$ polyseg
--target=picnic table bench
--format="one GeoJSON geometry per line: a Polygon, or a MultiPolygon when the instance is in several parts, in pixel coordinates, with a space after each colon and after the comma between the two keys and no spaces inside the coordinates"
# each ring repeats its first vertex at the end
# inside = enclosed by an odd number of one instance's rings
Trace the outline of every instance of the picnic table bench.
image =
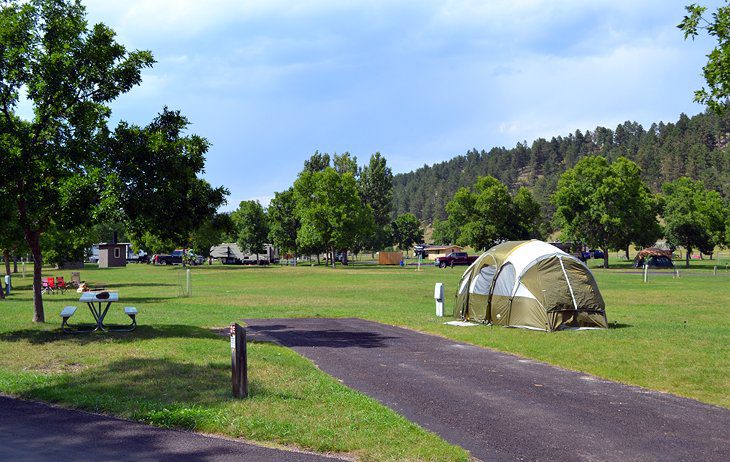
{"type": "Polygon", "coordinates": [[[138,311],[136,307],[128,306],[124,308],[124,313],[131,318],[131,322],[128,326],[114,327],[104,324],[104,320],[113,302],[117,302],[119,298],[117,292],[84,292],[79,301],[87,304],[95,320],[96,325],[92,328],[82,328],[71,326],[68,321],[73,316],[77,309],[77,306],[67,306],[61,311],[62,323],[61,327],[64,332],[71,333],[89,333],[98,330],[105,332],[122,332],[131,331],[135,329],[137,325],[136,318],[138,311]],[[105,306],[102,305],[106,302],[105,306]]]}

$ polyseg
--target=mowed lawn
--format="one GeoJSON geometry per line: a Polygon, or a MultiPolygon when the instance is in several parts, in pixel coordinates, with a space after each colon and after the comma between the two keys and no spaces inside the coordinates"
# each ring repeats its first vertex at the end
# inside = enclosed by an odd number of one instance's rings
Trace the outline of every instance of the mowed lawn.
{"type": "MultiPolygon", "coordinates": [[[[108,322],[127,323],[121,307],[131,305],[139,308],[139,328],[131,333],[80,335],[60,334],[60,310],[69,303],[80,307],[72,322],[90,322],[92,317],[75,292],[45,296],[47,323],[40,325],[31,324],[32,308],[29,278],[13,278],[17,290],[0,307],[0,391],[163,425],[246,438],[275,445],[290,445],[316,451],[344,454],[360,460],[467,460],[466,452],[421,429],[376,402],[341,385],[295,353],[269,343],[249,344],[251,398],[244,401],[230,398],[230,344],[215,331],[246,317],[357,317],[403,326],[529,357],[614,380],[688,397],[730,408],[730,274],[722,267],[715,276],[709,267],[680,270],[681,277],[654,276],[644,285],[641,274],[620,270],[594,270],[607,305],[610,330],[550,333],[482,326],[465,328],[444,325],[445,318],[436,318],[432,291],[436,281],[446,284],[447,312],[453,308],[454,292],[463,269],[358,266],[334,269],[322,267],[232,267],[217,265],[192,268],[193,297],[181,297],[186,274],[184,268],[131,265],[124,269],[84,269],[81,278],[120,292],[120,303],[112,309],[108,322]]],[[[70,277],[70,272],[47,270],[47,275],[70,277]]]]}

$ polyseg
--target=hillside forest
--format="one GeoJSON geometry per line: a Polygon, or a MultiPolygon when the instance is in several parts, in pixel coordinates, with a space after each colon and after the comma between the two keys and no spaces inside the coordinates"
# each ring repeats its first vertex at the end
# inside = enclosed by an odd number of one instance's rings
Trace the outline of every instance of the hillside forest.
{"type": "Polygon", "coordinates": [[[726,148],[730,138],[730,113],[719,115],[710,110],[692,117],[682,114],[675,123],[653,123],[648,129],[636,122],[627,121],[613,129],[602,127],[547,139],[539,138],[530,145],[526,142],[518,143],[514,148],[496,147],[488,151],[473,149],[464,154],[431,166],[426,165],[412,172],[393,176],[393,216],[410,213],[426,224],[448,219],[447,206],[459,188],[473,186],[479,177],[490,175],[500,180],[514,193],[521,187],[527,187],[539,205],[547,228],[551,228],[556,208],[551,199],[557,189],[559,177],[586,156],[601,155],[611,163],[623,156],[636,163],[641,169],[641,178],[652,193],[661,193],[663,184],[685,177],[702,181],[707,189],[717,191],[726,200],[730,195],[730,153],[726,148]]]}

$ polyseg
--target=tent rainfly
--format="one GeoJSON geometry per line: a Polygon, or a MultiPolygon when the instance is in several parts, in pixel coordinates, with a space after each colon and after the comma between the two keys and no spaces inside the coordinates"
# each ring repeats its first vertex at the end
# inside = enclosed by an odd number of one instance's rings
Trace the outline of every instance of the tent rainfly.
{"type": "Polygon", "coordinates": [[[491,248],[477,259],[463,274],[458,290],[454,316],[463,320],[513,327],[552,331],[573,328],[608,328],[604,301],[591,272],[584,263],[554,246],[538,240],[505,242],[491,248]]]}

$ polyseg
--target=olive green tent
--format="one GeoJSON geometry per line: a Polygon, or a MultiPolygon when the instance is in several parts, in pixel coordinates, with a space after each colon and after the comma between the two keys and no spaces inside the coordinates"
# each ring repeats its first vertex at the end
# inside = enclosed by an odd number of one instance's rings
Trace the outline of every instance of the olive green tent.
{"type": "Polygon", "coordinates": [[[493,247],[483,254],[464,272],[458,290],[454,316],[463,320],[506,326],[553,331],[568,328],[608,328],[604,302],[591,272],[584,263],[554,246],[538,240],[506,242],[493,247]]]}

